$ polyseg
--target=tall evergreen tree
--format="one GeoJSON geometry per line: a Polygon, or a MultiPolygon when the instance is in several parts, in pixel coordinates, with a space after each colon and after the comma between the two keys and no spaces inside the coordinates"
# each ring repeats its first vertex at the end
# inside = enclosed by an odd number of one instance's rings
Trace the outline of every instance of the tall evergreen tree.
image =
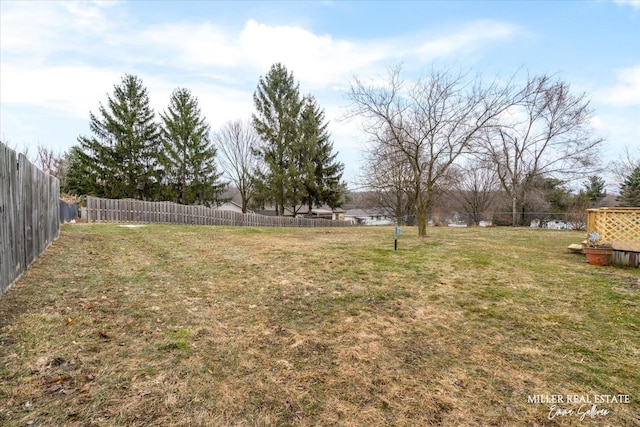
{"type": "Polygon", "coordinates": [[[136,198],[144,200],[153,198],[158,186],[158,168],[159,130],[155,120],[155,115],[150,106],[148,92],[138,77],[126,74],[122,79],[120,84],[115,86],[113,96],[108,96],[107,108],[100,104],[98,116],[90,112],[90,127],[93,137],[79,136],[78,140],[82,148],[79,153],[85,168],[93,181],[92,188],[95,195],[113,198],[136,198]]]}
{"type": "Polygon", "coordinates": [[[304,166],[300,168],[303,172],[302,177],[305,191],[304,200],[308,207],[310,213],[313,205],[327,204],[332,208],[339,207],[346,193],[346,187],[341,181],[344,165],[336,160],[337,154],[333,152],[333,147],[328,130],[328,124],[325,120],[324,112],[318,105],[314,97],[310,95],[305,98],[301,114],[300,125],[301,140],[300,147],[305,158],[304,166]]]}
{"type": "Polygon", "coordinates": [[[263,142],[259,150],[260,156],[264,159],[266,170],[258,174],[257,178],[259,191],[262,199],[274,201],[277,216],[284,214],[284,205],[296,205],[300,194],[299,187],[296,180],[291,181],[294,176],[298,174],[298,165],[292,161],[293,153],[292,147],[299,143],[299,134],[298,123],[302,102],[299,92],[299,86],[295,81],[292,73],[288,72],[284,65],[278,63],[273,65],[265,77],[261,77],[253,97],[256,111],[252,116],[253,126],[263,142]]]}
{"type": "Polygon", "coordinates": [[[91,175],[91,171],[87,169],[82,156],[82,150],[78,145],[74,146],[65,154],[63,159],[65,171],[64,176],[60,178],[60,187],[61,193],[73,195],[81,195],[94,194],[99,191],[96,187],[96,179],[91,175]]]}
{"type": "Polygon", "coordinates": [[[588,181],[584,183],[585,189],[585,194],[593,204],[599,203],[603,198],[607,196],[605,188],[605,183],[604,179],[599,176],[595,175],[589,177],[588,181]]]}
{"type": "Polygon", "coordinates": [[[634,170],[626,179],[624,183],[620,187],[620,194],[617,200],[622,202],[623,206],[634,207],[640,207],[640,165],[634,169],[634,170]]]}
{"type": "Polygon", "coordinates": [[[210,139],[210,126],[202,115],[197,100],[188,89],[178,88],[172,93],[168,110],[160,114],[162,121],[162,134],[164,150],[161,156],[161,161],[164,168],[164,182],[168,198],[180,204],[200,204],[208,206],[217,205],[220,201],[221,194],[227,186],[219,181],[222,174],[217,172],[215,162],[216,150],[210,139]]]}

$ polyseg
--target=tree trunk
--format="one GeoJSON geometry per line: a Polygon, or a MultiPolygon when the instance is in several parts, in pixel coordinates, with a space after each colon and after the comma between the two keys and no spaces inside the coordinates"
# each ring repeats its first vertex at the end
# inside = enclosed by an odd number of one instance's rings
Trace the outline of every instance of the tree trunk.
{"type": "Polygon", "coordinates": [[[427,222],[427,215],[425,214],[420,213],[418,216],[418,226],[419,236],[424,237],[426,236],[427,222]]]}
{"type": "Polygon", "coordinates": [[[517,228],[518,224],[518,220],[517,203],[517,199],[514,195],[514,197],[512,197],[512,226],[517,228]]]}
{"type": "Polygon", "coordinates": [[[427,225],[428,221],[428,209],[426,209],[424,205],[419,205],[416,210],[416,214],[418,223],[418,234],[422,237],[426,236],[427,225]]]}
{"type": "Polygon", "coordinates": [[[428,219],[428,212],[431,201],[430,193],[426,196],[420,193],[420,189],[418,186],[418,191],[416,191],[417,196],[416,197],[417,201],[416,206],[416,214],[418,222],[418,232],[420,237],[425,237],[427,233],[426,234],[428,219]]]}

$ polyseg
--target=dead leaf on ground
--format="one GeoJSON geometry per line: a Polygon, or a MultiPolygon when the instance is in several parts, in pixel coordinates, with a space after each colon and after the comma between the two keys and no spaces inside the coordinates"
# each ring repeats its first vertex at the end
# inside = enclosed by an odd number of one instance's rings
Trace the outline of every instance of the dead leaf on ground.
{"type": "Polygon", "coordinates": [[[48,384],[59,383],[64,381],[65,379],[64,377],[60,376],[51,376],[47,382],[48,384]]]}
{"type": "Polygon", "coordinates": [[[47,391],[53,393],[59,391],[61,388],[62,390],[62,385],[55,383],[53,384],[47,388],[47,391]]]}
{"type": "Polygon", "coordinates": [[[465,380],[459,379],[455,381],[454,384],[464,389],[466,389],[468,386],[467,382],[465,380]]]}

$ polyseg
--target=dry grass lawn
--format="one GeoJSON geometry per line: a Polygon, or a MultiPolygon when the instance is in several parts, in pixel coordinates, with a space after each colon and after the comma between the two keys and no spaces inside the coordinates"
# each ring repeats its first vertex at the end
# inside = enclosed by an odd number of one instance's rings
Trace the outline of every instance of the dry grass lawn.
{"type": "Polygon", "coordinates": [[[60,237],[0,301],[0,424],[10,426],[383,426],[587,425],[640,426],[640,269],[588,266],[583,256],[567,253],[566,245],[582,241],[585,233],[505,228],[430,228],[428,238],[419,239],[415,229],[403,228],[397,254],[393,251],[393,228],[311,229],[269,229],[154,225],[134,228],[111,225],[65,225],[60,237]],[[597,412],[584,413],[594,406],[565,401],[568,394],[590,399],[619,394],[629,395],[630,403],[597,402],[597,412]],[[565,397],[563,402],[528,402],[534,395],[565,397]]]}

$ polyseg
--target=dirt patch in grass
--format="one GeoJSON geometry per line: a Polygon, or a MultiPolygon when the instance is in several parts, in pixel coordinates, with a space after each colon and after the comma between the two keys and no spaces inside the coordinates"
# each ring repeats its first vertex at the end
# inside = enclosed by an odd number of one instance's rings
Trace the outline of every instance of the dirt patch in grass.
{"type": "Polygon", "coordinates": [[[583,239],[582,233],[520,229],[431,228],[427,239],[419,239],[413,229],[403,229],[398,253],[393,251],[393,228],[313,229],[272,229],[178,226],[117,227],[108,225],[64,226],[61,236],[0,301],[0,425],[185,425],[347,425],[640,425],[640,290],[640,270],[589,266],[582,256],[568,253],[565,246],[583,239]],[[592,407],[565,401],[568,394],[590,399],[600,413],[579,415],[592,407]],[[630,403],[594,402],[597,395],[629,395],[630,403]],[[563,395],[561,404],[543,400],[563,395]]]}

